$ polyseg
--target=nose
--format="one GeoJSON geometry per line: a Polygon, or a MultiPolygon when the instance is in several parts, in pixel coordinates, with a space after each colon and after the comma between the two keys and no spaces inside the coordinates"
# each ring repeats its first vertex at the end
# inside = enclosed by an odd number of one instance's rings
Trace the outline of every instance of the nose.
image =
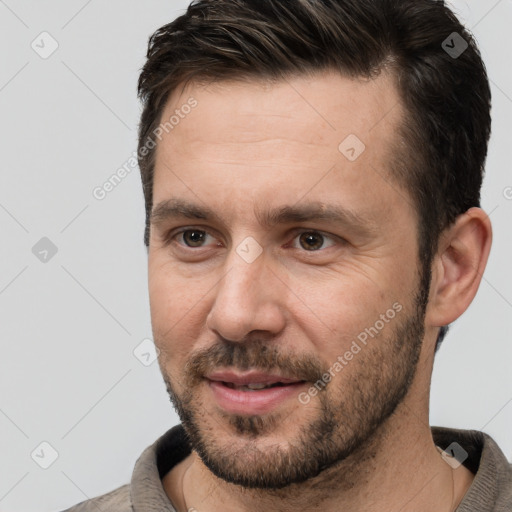
{"type": "Polygon", "coordinates": [[[207,327],[218,335],[230,341],[241,341],[251,333],[257,331],[266,335],[276,335],[284,328],[285,324],[284,300],[286,295],[284,284],[271,269],[264,253],[254,261],[250,263],[243,260],[234,250],[227,262],[227,271],[216,287],[214,300],[206,321],[207,327]]]}

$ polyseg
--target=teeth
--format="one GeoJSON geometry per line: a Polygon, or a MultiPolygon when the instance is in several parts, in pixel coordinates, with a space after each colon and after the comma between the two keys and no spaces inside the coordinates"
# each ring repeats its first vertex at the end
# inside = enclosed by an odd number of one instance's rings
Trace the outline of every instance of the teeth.
{"type": "MultiPolygon", "coordinates": [[[[287,384],[280,382],[275,382],[267,384],[265,383],[249,383],[246,385],[239,385],[229,382],[223,381],[222,384],[227,387],[233,389],[241,391],[256,391],[274,387],[286,386],[287,384]]],[[[294,382],[291,383],[294,384],[294,382]]]]}
{"type": "Polygon", "coordinates": [[[250,383],[246,385],[236,385],[232,383],[226,382],[223,384],[230,388],[238,390],[247,391],[252,391],[265,389],[273,386],[277,384],[277,383],[272,384],[256,383],[250,383]]]}
{"type": "Polygon", "coordinates": [[[270,386],[260,383],[250,383],[252,384],[248,384],[246,387],[252,390],[258,390],[263,389],[270,386]]]}

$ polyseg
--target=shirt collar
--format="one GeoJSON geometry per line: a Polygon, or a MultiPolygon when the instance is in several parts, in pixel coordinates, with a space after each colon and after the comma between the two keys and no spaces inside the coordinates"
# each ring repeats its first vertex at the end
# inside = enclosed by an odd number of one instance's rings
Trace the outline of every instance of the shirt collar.
{"type": "MultiPolygon", "coordinates": [[[[492,512],[499,497],[499,479],[511,478],[512,470],[502,451],[490,436],[481,432],[472,430],[459,430],[440,427],[431,427],[434,443],[444,450],[453,442],[457,442],[469,455],[463,464],[476,475],[469,489],[455,512],[471,512],[475,510],[475,505],[479,505],[479,512],[492,512]],[[485,508],[481,507],[485,502],[485,508]]],[[[144,451],[135,464],[131,482],[131,499],[134,512],[176,512],[165,492],[161,480],[167,472],[191,453],[190,447],[182,425],[177,425],[169,430],[144,451]]]]}

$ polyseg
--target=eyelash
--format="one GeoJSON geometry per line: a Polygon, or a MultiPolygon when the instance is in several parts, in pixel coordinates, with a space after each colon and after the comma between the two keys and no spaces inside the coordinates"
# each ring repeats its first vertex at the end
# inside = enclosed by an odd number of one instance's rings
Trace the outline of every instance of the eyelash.
{"type": "MultiPolygon", "coordinates": [[[[321,236],[324,242],[328,239],[333,243],[327,247],[315,250],[311,250],[309,251],[305,249],[297,247],[292,247],[296,249],[301,250],[307,253],[312,253],[319,252],[335,245],[337,240],[338,243],[343,243],[346,241],[339,237],[327,234],[321,231],[313,229],[303,229],[294,231],[292,242],[289,242],[285,245],[288,246],[299,237],[304,234],[311,234],[321,236]]],[[[179,236],[191,231],[198,231],[214,238],[214,236],[205,229],[192,227],[187,227],[176,232],[172,232],[167,236],[165,238],[165,245],[169,245],[174,242],[186,251],[197,249],[203,249],[207,246],[201,246],[195,247],[189,246],[183,242],[179,242],[176,240],[179,236]]]]}

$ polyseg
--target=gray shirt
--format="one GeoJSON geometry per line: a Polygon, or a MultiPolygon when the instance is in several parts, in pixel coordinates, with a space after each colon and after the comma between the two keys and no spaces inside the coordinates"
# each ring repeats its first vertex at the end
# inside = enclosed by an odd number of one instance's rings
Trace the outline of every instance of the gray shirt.
{"type": "MultiPolygon", "coordinates": [[[[163,489],[161,480],[169,470],[190,454],[183,427],[179,425],[172,428],[144,451],[135,464],[130,484],[125,485],[109,493],[83,502],[68,509],[64,512],[142,512],[177,512],[163,489]]],[[[463,464],[475,474],[473,482],[456,511],[461,512],[512,512],[512,466],[492,438],[482,432],[470,430],[458,430],[432,426],[432,435],[436,445],[459,458],[457,452],[464,454],[465,459],[463,464]]]]}

